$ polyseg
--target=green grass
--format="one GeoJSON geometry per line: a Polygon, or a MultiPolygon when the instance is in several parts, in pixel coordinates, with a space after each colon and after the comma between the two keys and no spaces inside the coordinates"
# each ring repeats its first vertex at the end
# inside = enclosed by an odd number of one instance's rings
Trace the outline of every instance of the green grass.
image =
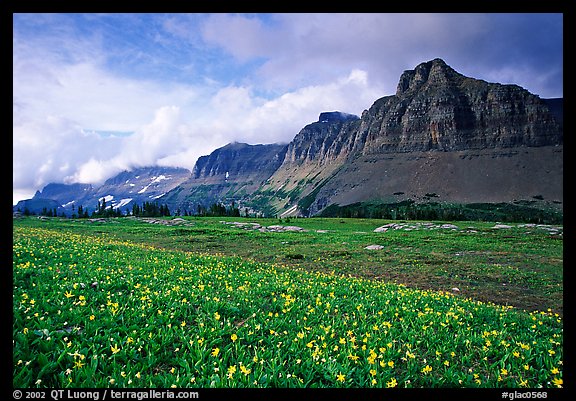
{"type": "MultiPolygon", "coordinates": [[[[277,219],[222,218],[187,218],[191,226],[168,227],[129,219],[112,220],[108,223],[90,223],[84,219],[79,221],[53,219],[48,223],[31,218],[17,223],[28,226],[43,226],[49,223],[51,227],[92,235],[109,236],[117,239],[134,241],[168,249],[242,257],[247,260],[296,267],[311,271],[349,275],[405,285],[412,288],[450,291],[453,287],[460,290],[459,295],[533,311],[550,309],[563,314],[563,241],[561,236],[551,235],[545,229],[534,227],[518,227],[515,223],[511,229],[492,229],[495,223],[465,222],[453,223],[462,230],[390,230],[385,233],[373,233],[374,228],[390,222],[385,220],[316,218],[284,220],[283,225],[298,225],[309,231],[296,233],[265,233],[224,225],[221,221],[256,222],[266,226],[280,223],[277,219]],[[384,250],[372,251],[363,249],[370,244],[384,245],[384,250]],[[328,230],[321,234],[316,230],[328,230]]],[[[406,222],[413,225],[418,222],[406,222]]]]}
{"type": "MultiPolygon", "coordinates": [[[[52,219],[45,221],[30,218],[14,220],[13,265],[13,387],[391,387],[554,387],[562,385],[562,336],[561,299],[562,241],[536,228],[491,229],[493,224],[472,223],[477,233],[445,230],[371,232],[384,221],[309,219],[289,222],[310,230],[298,233],[267,233],[248,231],[220,223],[223,218],[187,219],[193,226],[162,226],[129,219],[112,219],[105,223],[52,219]],[[553,310],[529,311],[478,300],[482,297],[496,297],[496,288],[506,293],[503,288],[531,288],[530,301],[553,310]],[[415,276],[415,287],[429,280],[428,288],[410,288],[397,282],[415,276]],[[386,248],[370,252],[363,247],[377,242],[386,248]],[[446,291],[458,284],[461,291],[456,295],[446,291]]],[[[277,220],[257,221],[262,224],[278,224],[277,220]]]]}

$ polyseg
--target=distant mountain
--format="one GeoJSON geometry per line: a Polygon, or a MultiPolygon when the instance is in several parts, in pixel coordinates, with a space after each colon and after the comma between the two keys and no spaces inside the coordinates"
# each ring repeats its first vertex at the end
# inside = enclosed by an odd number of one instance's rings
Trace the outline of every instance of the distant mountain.
{"type": "Polygon", "coordinates": [[[30,200],[20,201],[13,209],[23,211],[26,206],[30,212],[40,213],[46,200],[50,200],[52,207],[56,207],[59,215],[63,213],[70,215],[81,206],[91,212],[97,209],[98,203],[105,199],[107,207],[124,211],[131,210],[134,204],[142,205],[143,202],[152,202],[158,200],[165,194],[185,181],[190,177],[191,173],[188,169],[156,166],[139,168],[129,171],[125,171],[107,180],[100,186],[94,187],[90,184],[58,184],[52,183],[47,185],[30,200]]]}
{"type": "Polygon", "coordinates": [[[284,159],[286,153],[287,145],[279,144],[261,145],[251,145],[243,143],[232,143],[213,151],[210,155],[200,157],[196,163],[190,178],[179,186],[168,193],[163,199],[172,210],[178,210],[182,212],[196,213],[199,207],[208,207],[214,203],[223,203],[230,204],[234,202],[244,204],[247,199],[254,201],[251,197],[277,169],[284,159]]]}
{"type": "MultiPolygon", "coordinates": [[[[325,112],[320,114],[318,121],[305,126],[287,146],[283,160],[261,186],[254,191],[233,198],[237,204],[272,215],[309,215],[318,213],[331,204],[344,205],[365,201],[398,202],[403,200],[465,203],[484,202],[512,202],[526,200],[555,208],[562,208],[563,190],[563,99],[541,99],[516,85],[504,85],[466,77],[455,71],[440,59],[433,59],[403,73],[398,84],[396,94],[378,99],[360,118],[340,112],[325,112]]],[[[223,185],[219,190],[211,189],[210,198],[229,203],[231,197],[223,185]]],[[[202,170],[209,171],[218,150],[201,162],[202,170]]]]}
{"type": "Polygon", "coordinates": [[[563,206],[563,99],[542,99],[517,85],[504,85],[467,77],[457,72],[440,59],[433,59],[406,71],[400,77],[395,94],[378,99],[360,117],[338,111],[320,113],[318,121],[305,125],[289,144],[252,145],[234,142],[199,158],[192,172],[183,169],[163,170],[159,167],[122,173],[97,188],[79,184],[49,184],[34,199],[55,199],[65,210],[70,202],[94,208],[98,199],[106,198],[111,207],[131,207],[130,203],[158,198],[174,211],[193,213],[216,202],[234,204],[242,210],[280,216],[317,214],[330,206],[343,206],[361,202],[399,202],[409,200],[413,202],[470,203],[527,202],[562,210],[563,206]]]}
{"type": "Polygon", "coordinates": [[[59,214],[58,210],[61,210],[58,202],[52,199],[37,198],[35,199],[20,200],[13,208],[14,211],[18,211],[22,213],[26,213],[39,214],[45,211],[50,211],[51,215],[53,210],[57,210],[59,214]]]}
{"type": "Polygon", "coordinates": [[[75,200],[84,198],[91,195],[93,191],[93,188],[91,184],[70,184],[50,183],[43,188],[42,191],[37,191],[33,198],[34,199],[52,199],[58,203],[57,207],[65,207],[66,204],[75,200]]]}

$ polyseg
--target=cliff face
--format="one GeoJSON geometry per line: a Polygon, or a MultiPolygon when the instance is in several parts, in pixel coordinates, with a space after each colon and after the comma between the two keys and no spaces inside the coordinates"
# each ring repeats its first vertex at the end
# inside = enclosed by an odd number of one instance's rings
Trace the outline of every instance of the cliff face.
{"type": "Polygon", "coordinates": [[[556,99],[547,102],[518,86],[493,83],[466,77],[456,72],[439,58],[419,65],[413,70],[405,71],[400,78],[396,94],[379,99],[358,119],[353,117],[346,119],[330,118],[332,113],[322,113],[318,121],[303,128],[288,146],[285,159],[280,169],[288,170],[296,165],[315,163],[326,166],[337,159],[346,160],[350,155],[427,151],[453,151],[494,148],[505,148],[522,146],[535,147],[563,144],[563,136],[561,114],[562,104],[556,99]]]}
{"type": "Polygon", "coordinates": [[[231,143],[221,148],[217,149],[209,155],[200,157],[196,163],[192,175],[193,179],[198,180],[222,179],[231,181],[263,178],[264,180],[274,173],[281,163],[286,152],[286,145],[273,144],[271,145],[250,145],[242,143],[231,143]]]}
{"type": "Polygon", "coordinates": [[[186,211],[195,213],[199,206],[208,207],[214,203],[220,202],[226,204],[234,202],[239,206],[244,206],[244,201],[260,188],[264,183],[278,168],[285,157],[287,146],[282,144],[258,145],[251,145],[243,143],[232,143],[214,151],[209,155],[200,157],[196,163],[190,178],[179,186],[165,195],[161,200],[167,203],[172,210],[180,209],[182,213],[186,211]]]}
{"type": "Polygon", "coordinates": [[[371,108],[363,114],[359,130],[366,143],[360,145],[363,154],[440,150],[447,151],[525,146],[533,147],[562,144],[563,140],[561,128],[544,101],[519,86],[496,84],[466,77],[456,72],[439,59],[435,59],[403,73],[398,84],[396,95],[383,98],[375,102],[371,108]]]}
{"type": "Polygon", "coordinates": [[[437,201],[472,202],[501,202],[541,197],[541,191],[558,205],[562,200],[563,104],[561,99],[543,100],[516,85],[505,85],[469,78],[455,71],[440,59],[433,59],[403,73],[398,83],[396,94],[379,99],[359,117],[339,112],[325,112],[320,114],[318,121],[305,126],[270,164],[270,155],[263,153],[261,158],[243,148],[234,154],[234,145],[229,145],[198,161],[194,177],[216,177],[221,182],[226,171],[237,171],[245,182],[260,160],[267,177],[259,176],[260,186],[242,198],[246,204],[280,214],[288,210],[296,214],[314,214],[333,203],[344,204],[370,200],[397,201],[406,199],[423,200],[428,193],[435,193],[437,201]],[[247,154],[255,163],[244,165],[247,154]],[[232,159],[237,160],[233,166],[228,161],[232,159]]]}
{"type": "Polygon", "coordinates": [[[316,163],[323,164],[336,159],[346,157],[350,151],[350,140],[353,136],[359,125],[359,117],[353,118],[344,121],[340,120],[322,120],[322,113],[319,121],[308,125],[301,130],[290,143],[287,148],[286,155],[282,163],[283,167],[288,167],[292,165],[301,165],[307,163],[316,163]]]}
{"type": "Polygon", "coordinates": [[[394,193],[411,194],[412,198],[422,197],[426,193],[435,193],[445,201],[510,201],[534,196],[540,187],[558,202],[562,197],[562,184],[563,104],[561,99],[543,100],[518,86],[486,82],[461,75],[440,59],[433,59],[401,74],[395,95],[379,98],[368,110],[364,111],[360,120],[330,121],[320,116],[320,121],[304,127],[289,145],[284,162],[270,179],[268,189],[281,188],[299,196],[270,199],[281,212],[299,202],[301,212],[314,213],[334,202],[341,204],[370,200],[398,200],[394,193]],[[454,174],[460,169],[473,169],[465,174],[454,174]],[[543,149],[539,150],[521,151],[525,148],[543,149]],[[499,186],[488,185],[490,180],[499,186]],[[530,163],[531,157],[539,162],[530,163]]]}

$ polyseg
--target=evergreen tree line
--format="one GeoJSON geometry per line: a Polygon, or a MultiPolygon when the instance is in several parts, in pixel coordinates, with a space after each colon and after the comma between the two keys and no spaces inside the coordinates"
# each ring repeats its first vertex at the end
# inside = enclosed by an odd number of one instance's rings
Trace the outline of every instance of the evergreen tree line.
{"type": "Polygon", "coordinates": [[[171,216],[168,206],[164,204],[160,205],[154,202],[144,202],[141,206],[134,204],[132,208],[132,216],[152,217],[156,217],[171,216]]]}
{"type": "MultiPolygon", "coordinates": [[[[50,217],[92,218],[103,217],[123,217],[127,216],[148,217],[164,217],[172,215],[167,205],[163,204],[160,205],[156,202],[145,202],[140,205],[134,203],[131,210],[123,212],[118,208],[113,208],[108,205],[105,199],[99,200],[96,208],[90,213],[89,209],[80,205],[76,208],[72,205],[72,213],[69,217],[62,211],[59,216],[56,208],[50,209],[45,207],[39,215],[50,217]]],[[[191,216],[195,215],[199,216],[220,217],[241,217],[241,212],[234,202],[228,207],[220,203],[214,203],[208,207],[198,204],[194,213],[186,210],[177,209],[175,216],[191,216]]],[[[26,207],[22,213],[26,216],[33,215],[37,214],[31,211],[26,207]]],[[[247,207],[244,210],[244,216],[249,218],[249,211],[247,207]]]]}
{"type": "MultiPolygon", "coordinates": [[[[121,217],[130,215],[140,217],[158,217],[171,216],[170,210],[166,204],[159,205],[157,202],[144,202],[140,205],[134,203],[129,214],[128,210],[125,214],[118,208],[115,209],[106,205],[106,200],[102,198],[102,202],[98,201],[97,209],[92,213],[92,217],[121,217]]],[[[82,207],[83,206],[79,206],[79,212],[82,207]]],[[[83,215],[87,215],[86,211],[83,215]]]]}
{"type": "Polygon", "coordinates": [[[543,210],[527,206],[504,203],[444,204],[433,202],[422,204],[416,204],[411,199],[400,202],[387,204],[367,203],[357,203],[344,206],[332,205],[323,210],[320,216],[325,217],[352,218],[370,218],[394,220],[428,220],[451,221],[486,221],[519,222],[546,224],[563,224],[563,217],[561,213],[549,210],[543,210]]]}
{"type": "MultiPolygon", "coordinates": [[[[134,204],[131,211],[122,212],[119,208],[113,208],[107,205],[105,199],[102,199],[102,202],[98,201],[97,207],[90,213],[88,209],[80,205],[76,208],[73,204],[71,218],[111,217],[137,216],[144,217],[156,217],[171,216],[170,210],[166,204],[158,205],[158,202],[144,202],[142,205],[134,204]]],[[[62,211],[59,216],[55,207],[54,209],[44,207],[38,215],[50,217],[69,217],[62,211]]],[[[35,215],[37,214],[26,207],[22,213],[26,216],[35,215]]]]}
{"type": "MultiPolygon", "coordinates": [[[[236,207],[235,202],[232,202],[231,206],[227,207],[220,203],[214,203],[207,208],[205,206],[198,204],[196,212],[198,216],[227,217],[241,217],[240,211],[238,207],[236,207]]],[[[246,215],[248,213],[247,208],[245,211],[246,215]]]]}

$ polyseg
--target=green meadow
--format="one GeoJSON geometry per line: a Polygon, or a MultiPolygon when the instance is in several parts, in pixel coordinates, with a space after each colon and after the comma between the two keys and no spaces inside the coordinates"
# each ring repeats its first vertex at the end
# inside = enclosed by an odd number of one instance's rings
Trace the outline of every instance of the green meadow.
{"type": "Polygon", "coordinates": [[[548,388],[563,387],[563,227],[510,223],[506,226],[477,222],[408,222],[377,220],[312,218],[306,219],[177,218],[151,219],[119,218],[88,220],[27,217],[13,221],[13,387],[202,387],[280,387],[423,388],[454,387],[548,388]],[[299,226],[301,231],[266,230],[270,225],[299,226]],[[373,232],[382,225],[389,225],[384,232],[373,232]],[[378,249],[365,249],[370,245],[379,245],[378,249]]]}

